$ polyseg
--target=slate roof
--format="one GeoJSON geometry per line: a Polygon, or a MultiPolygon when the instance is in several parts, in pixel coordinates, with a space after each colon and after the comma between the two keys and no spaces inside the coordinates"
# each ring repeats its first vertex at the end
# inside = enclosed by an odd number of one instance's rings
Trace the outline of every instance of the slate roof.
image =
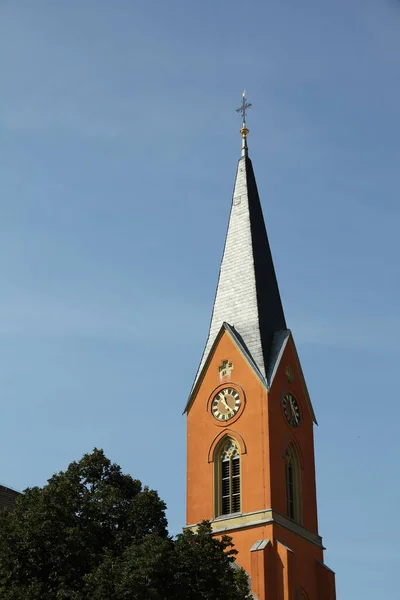
{"type": "Polygon", "coordinates": [[[230,216],[208,338],[192,390],[193,391],[214,343],[223,323],[228,323],[240,337],[249,354],[267,383],[272,373],[277,353],[276,342],[288,337],[288,333],[273,262],[252,164],[246,153],[239,159],[234,189],[230,216]]]}
{"type": "Polygon", "coordinates": [[[21,494],[17,491],[11,488],[9,488],[0,484],[0,511],[4,508],[8,508],[9,510],[13,509],[16,498],[21,494]]]}

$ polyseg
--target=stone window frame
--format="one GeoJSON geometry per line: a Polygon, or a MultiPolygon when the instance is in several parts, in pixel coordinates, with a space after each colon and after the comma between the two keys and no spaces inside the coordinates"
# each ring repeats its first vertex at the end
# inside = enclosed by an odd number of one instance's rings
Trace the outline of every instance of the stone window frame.
{"type": "Polygon", "coordinates": [[[301,468],[300,457],[295,443],[291,440],[286,448],[284,459],[285,465],[285,476],[286,498],[286,514],[288,518],[297,523],[302,524],[302,501],[301,478],[301,468]]]}
{"type": "Polygon", "coordinates": [[[242,501],[242,475],[241,452],[241,447],[238,441],[230,435],[225,435],[219,442],[214,453],[214,500],[215,506],[214,508],[216,517],[225,517],[241,513],[242,501]],[[223,493],[223,462],[229,462],[228,476],[229,478],[228,488],[229,496],[229,511],[223,510],[223,504],[224,500],[223,493]],[[234,476],[233,465],[233,460],[238,461],[239,474],[234,476]],[[237,498],[239,498],[239,506],[234,506],[237,502],[237,498]],[[227,460],[222,460],[225,454],[227,460]],[[236,507],[240,510],[231,510],[236,507]],[[233,492],[238,488],[239,492],[233,492]]]}

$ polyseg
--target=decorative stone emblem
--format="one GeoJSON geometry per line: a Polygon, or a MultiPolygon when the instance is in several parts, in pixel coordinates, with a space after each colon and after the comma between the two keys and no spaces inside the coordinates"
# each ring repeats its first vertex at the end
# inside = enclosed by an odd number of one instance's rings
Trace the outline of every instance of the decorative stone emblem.
{"type": "Polygon", "coordinates": [[[219,370],[220,378],[226,377],[230,377],[233,368],[233,364],[231,361],[227,360],[223,360],[221,364],[218,369],[219,370]]]}
{"type": "Polygon", "coordinates": [[[293,367],[289,364],[288,364],[285,371],[286,376],[289,383],[292,383],[294,379],[294,372],[293,367]]]}

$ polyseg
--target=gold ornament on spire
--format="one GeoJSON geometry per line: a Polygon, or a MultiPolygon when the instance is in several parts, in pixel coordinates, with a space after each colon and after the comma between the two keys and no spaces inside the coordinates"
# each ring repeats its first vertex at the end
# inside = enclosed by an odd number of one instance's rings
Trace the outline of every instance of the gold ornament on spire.
{"type": "Polygon", "coordinates": [[[252,104],[247,102],[246,92],[244,89],[242,96],[242,103],[240,107],[235,111],[242,114],[242,127],[240,130],[242,137],[242,156],[247,156],[248,147],[247,146],[247,136],[249,132],[246,122],[246,117],[248,109],[251,108],[252,104]]]}

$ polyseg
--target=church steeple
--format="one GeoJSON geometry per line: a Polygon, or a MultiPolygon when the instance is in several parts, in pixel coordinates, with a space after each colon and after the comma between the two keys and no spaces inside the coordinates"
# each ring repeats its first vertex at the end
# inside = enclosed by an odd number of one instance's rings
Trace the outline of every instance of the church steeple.
{"type": "Polygon", "coordinates": [[[315,417],[292,334],[287,328],[251,160],[248,155],[246,113],[250,106],[242,95],[242,154],[238,165],[228,228],[207,342],[186,409],[187,417],[187,526],[194,529],[204,519],[210,519],[214,535],[230,534],[238,552],[236,561],[249,574],[253,597],[262,600],[281,598],[305,600],[335,600],[335,576],[323,562],[323,543],[318,531],[313,430],[315,417]]]}
{"type": "Polygon", "coordinates": [[[267,384],[272,368],[274,335],[286,331],[286,324],[269,243],[251,160],[248,156],[246,110],[252,105],[247,102],[243,93],[242,106],[237,110],[243,114],[242,133],[242,155],[238,163],[230,216],[208,338],[196,378],[196,383],[223,323],[229,324],[237,333],[267,384]]]}

